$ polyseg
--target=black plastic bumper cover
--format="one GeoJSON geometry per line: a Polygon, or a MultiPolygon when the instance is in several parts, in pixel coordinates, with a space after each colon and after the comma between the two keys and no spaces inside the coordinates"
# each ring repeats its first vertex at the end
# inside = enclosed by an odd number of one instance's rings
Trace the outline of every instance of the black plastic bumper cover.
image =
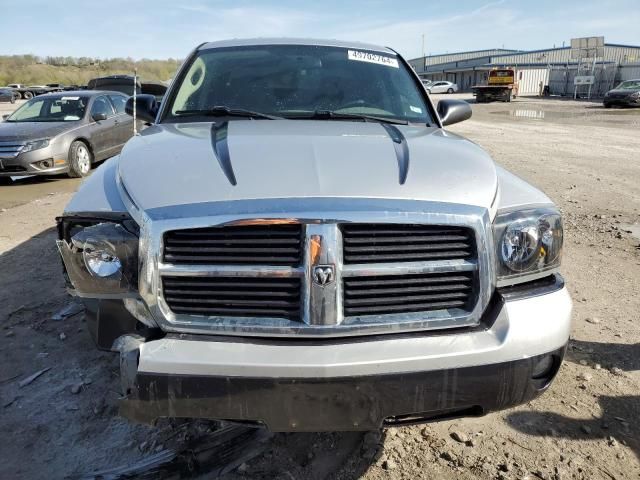
{"type": "Polygon", "coordinates": [[[533,370],[541,356],[504,363],[446,370],[388,375],[313,379],[305,378],[265,378],[194,376],[138,373],[133,387],[120,405],[121,414],[135,421],[150,422],[160,417],[189,417],[231,420],[262,423],[273,431],[321,431],[374,430],[386,425],[421,422],[468,415],[481,415],[527,402],[542,393],[556,374],[565,352],[563,348],[549,353],[554,356],[553,369],[542,379],[533,379],[533,370]]]}

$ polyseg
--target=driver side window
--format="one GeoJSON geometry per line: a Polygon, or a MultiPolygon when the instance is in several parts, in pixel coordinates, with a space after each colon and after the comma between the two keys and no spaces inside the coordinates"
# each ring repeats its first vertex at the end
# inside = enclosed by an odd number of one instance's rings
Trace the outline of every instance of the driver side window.
{"type": "Polygon", "coordinates": [[[100,113],[104,113],[108,118],[114,115],[114,113],[110,103],[106,96],[102,96],[95,99],[91,111],[91,116],[93,116],[100,113]]]}

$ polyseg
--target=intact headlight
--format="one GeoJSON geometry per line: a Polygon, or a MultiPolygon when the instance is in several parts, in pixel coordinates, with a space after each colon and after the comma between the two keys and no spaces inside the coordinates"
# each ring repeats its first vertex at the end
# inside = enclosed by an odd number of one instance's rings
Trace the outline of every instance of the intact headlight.
{"type": "Polygon", "coordinates": [[[552,273],[559,268],[563,241],[563,231],[561,214],[555,209],[546,208],[514,211],[501,214],[497,216],[493,226],[496,249],[496,269],[498,286],[524,282],[552,273]]]}
{"type": "Polygon", "coordinates": [[[76,219],[71,217],[59,219],[59,239],[57,243],[64,263],[69,281],[75,292],[81,296],[106,297],[125,297],[137,294],[138,254],[138,244],[139,240],[135,224],[130,220],[119,223],[89,219],[76,219]]]}
{"type": "Polygon", "coordinates": [[[41,149],[46,147],[49,146],[50,140],[51,139],[39,139],[41,140],[37,140],[31,141],[25,144],[21,151],[21,153],[25,153],[31,151],[41,149]]]}

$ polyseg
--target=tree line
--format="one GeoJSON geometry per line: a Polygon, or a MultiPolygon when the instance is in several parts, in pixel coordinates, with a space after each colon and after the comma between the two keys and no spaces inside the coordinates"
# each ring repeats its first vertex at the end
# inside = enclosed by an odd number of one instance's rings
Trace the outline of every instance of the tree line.
{"type": "Polygon", "coordinates": [[[15,83],[31,85],[38,85],[52,83],[61,83],[67,85],[85,85],[92,78],[108,75],[121,74],[132,74],[137,67],[139,77],[144,81],[167,81],[173,77],[182,60],[170,58],[165,60],[157,60],[147,59],[135,60],[131,58],[115,58],[103,59],[87,57],[42,57],[34,55],[12,55],[10,56],[0,56],[0,86],[15,83]]]}

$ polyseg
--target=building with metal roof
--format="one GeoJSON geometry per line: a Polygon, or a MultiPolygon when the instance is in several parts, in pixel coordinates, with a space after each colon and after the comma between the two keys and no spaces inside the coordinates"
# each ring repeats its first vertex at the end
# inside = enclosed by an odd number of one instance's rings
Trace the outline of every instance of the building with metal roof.
{"type": "MultiPolygon", "coordinates": [[[[426,56],[408,60],[422,79],[435,81],[444,80],[457,83],[460,91],[471,91],[472,86],[486,84],[489,71],[495,68],[510,67],[516,68],[520,95],[539,94],[540,85],[548,86],[550,94],[567,95],[574,93],[574,77],[586,73],[579,71],[585,65],[572,56],[572,47],[564,47],[527,51],[496,49],[426,56]]],[[[593,88],[593,95],[602,95],[620,81],[637,77],[640,65],[640,46],[635,46],[605,43],[602,56],[594,59],[594,63],[589,73],[593,73],[595,77],[593,88]]]]}

